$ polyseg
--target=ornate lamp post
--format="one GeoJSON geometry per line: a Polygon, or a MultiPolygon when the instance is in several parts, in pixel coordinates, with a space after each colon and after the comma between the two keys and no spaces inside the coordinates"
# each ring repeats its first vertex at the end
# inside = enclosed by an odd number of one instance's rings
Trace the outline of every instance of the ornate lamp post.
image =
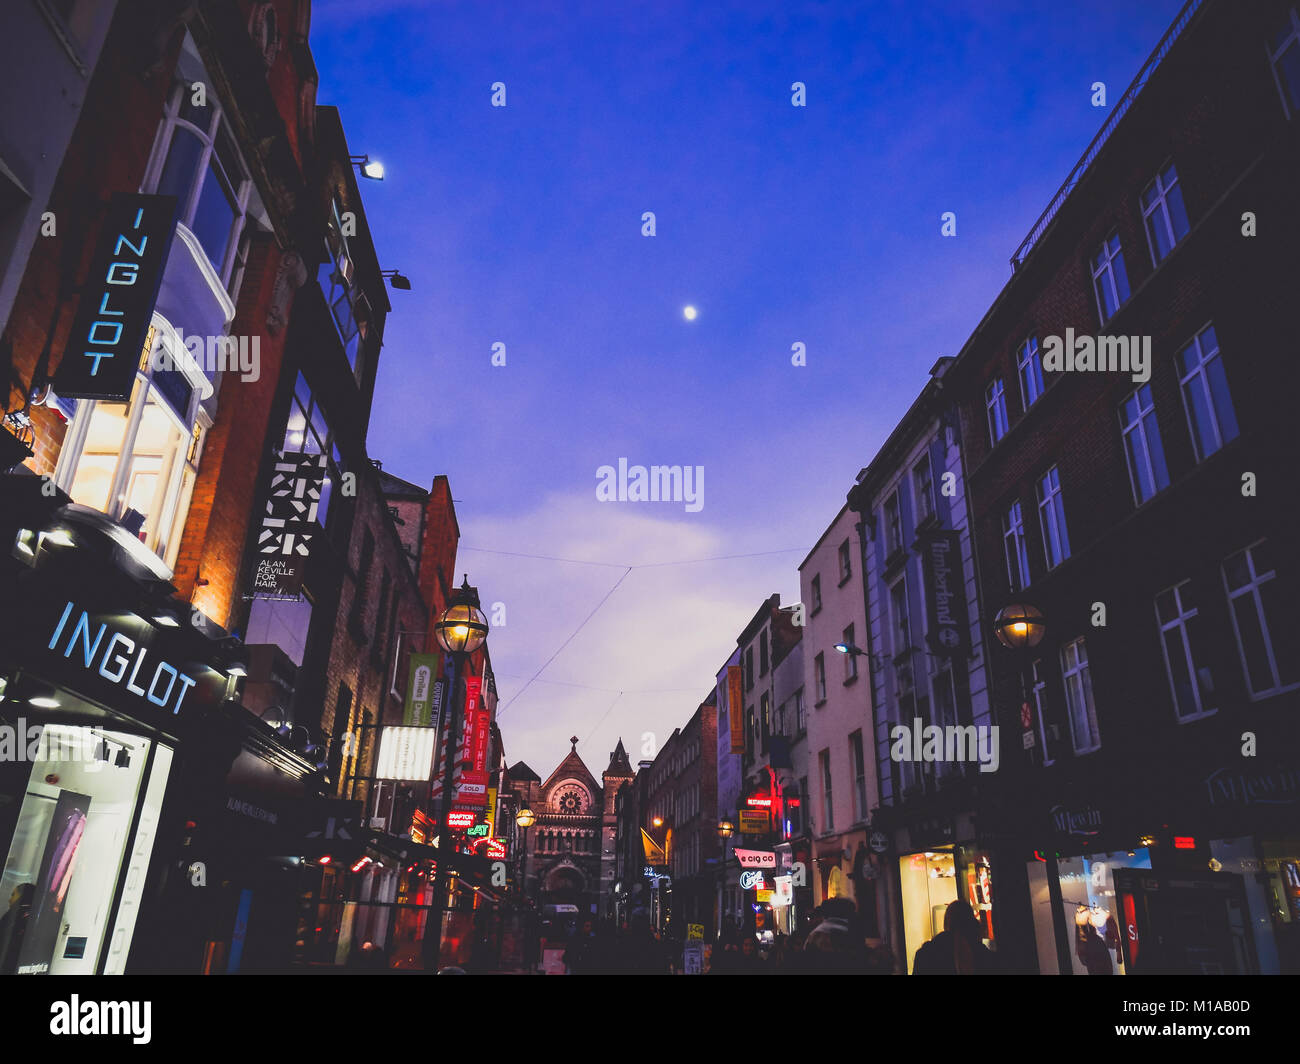
{"type": "Polygon", "coordinates": [[[435,865],[432,904],[424,942],[426,969],[437,970],[441,957],[442,925],[450,877],[451,845],[447,821],[453,794],[453,780],[464,702],[464,675],[469,656],[486,643],[488,623],[480,610],[477,594],[466,578],[451,604],[433,626],[434,635],[440,647],[450,655],[452,661],[451,710],[443,764],[442,796],[437,837],[438,856],[435,865]]]}
{"type": "Polygon", "coordinates": [[[536,818],[534,813],[528,808],[523,808],[516,815],[516,825],[523,830],[521,880],[521,887],[526,897],[528,896],[527,885],[527,864],[528,860],[527,839],[527,831],[535,822],[536,818]]]}

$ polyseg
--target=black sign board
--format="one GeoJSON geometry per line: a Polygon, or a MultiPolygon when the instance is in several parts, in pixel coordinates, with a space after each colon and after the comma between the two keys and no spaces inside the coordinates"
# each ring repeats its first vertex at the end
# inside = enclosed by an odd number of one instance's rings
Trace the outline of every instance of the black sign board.
{"type": "Polygon", "coordinates": [[[966,657],[969,653],[969,628],[965,604],[966,591],[961,559],[960,538],[955,530],[937,530],[925,534],[916,548],[921,553],[928,610],[932,625],[926,636],[935,654],[944,657],[966,657]]]}
{"type": "Polygon", "coordinates": [[[297,598],[301,591],[304,567],[310,554],[312,540],[322,529],[316,517],[328,463],[325,455],[296,452],[278,452],[271,468],[265,511],[258,534],[257,559],[251,592],[255,596],[297,598]]]}
{"type": "Polygon", "coordinates": [[[111,201],[55,381],[55,389],[61,397],[129,401],[174,232],[177,198],[169,196],[116,194],[111,201]]]}

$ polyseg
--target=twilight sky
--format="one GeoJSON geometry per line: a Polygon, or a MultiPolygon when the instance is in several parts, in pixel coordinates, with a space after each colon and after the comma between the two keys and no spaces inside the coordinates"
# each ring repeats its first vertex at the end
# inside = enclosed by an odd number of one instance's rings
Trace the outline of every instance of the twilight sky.
{"type": "Polygon", "coordinates": [[[311,39],[320,74],[319,102],[339,106],[351,151],[383,160],[387,179],[362,188],[381,263],[412,278],[413,291],[392,293],[368,446],[390,472],[421,485],[449,475],[462,532],[458,569],[506,614],[490,636],[508,762],[525,759],[544,779],[564,755],[569,734],[597,777],[621,734],[635,764],[688,720],[764,597],[798,601],[798,565],[836,514],[855,478],[918,393],[937,357],[956,354],[1010,275],[1009,258],[1110,111],[1090,106],[1091,83],[1103,80],[1113,107],[1183,0],[954,3],[747,0],[624,4],[402,0],[315,0],[311,39]],[[688,513],[683,502],[598,502],[597,468],[627,463],[704,467],[703,509],[688,513]],[[942,212],[957,213],[957,237],[940,236],[942,212]],[[793,82],[805,82],[807,107],[791,106],[793,82]],[[506,107],[491,107],[492,83],[506,84],[506,107]],[[656,236],[642,236],[642,212],[656,212],[656,236]],[[806,345],[806,367],[790,364],[794,343],[806,345]],[[491,365],[496,342],[506,344],[506,366],[491,365]]]}

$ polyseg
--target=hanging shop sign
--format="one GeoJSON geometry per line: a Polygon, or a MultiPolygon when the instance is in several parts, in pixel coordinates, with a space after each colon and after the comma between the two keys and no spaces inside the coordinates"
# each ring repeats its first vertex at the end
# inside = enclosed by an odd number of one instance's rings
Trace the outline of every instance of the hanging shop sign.
{"type": "Polygon", "coordinates": [[[62,397],[124,402],[130,400],[175,228],[177,198],[170,196],[114,194],[90,266],[88,277],[54,382],[55,391],[62,397]]]}
{"type": "Polygon", "coordinates": [[[745,748],[744,719],[744,705],[741,666],[727,666],[727,682],[731,753],[743,752],[745,748]]]}
{"type": "Polygon", "coordinates": [[[474,826],[477,821],[477,813],[470,811],[453,810],[448,812],[447,817],[448,827],[454,830],[465,830],[474,826]]]}
{"type": "Polygon", "coordinates": [[[440,655],[411,653],[410,658],[409,678],[404,709],[403,723],[407,725],[437,727],[441,701],[442,681],[435,681],[440,655]]]}
{"type": "Polygon", "coordinates": [[[734,852],[739,861],[742,868],[769,868],[774,869],[776,865],[776,853],[769,851],[761,851],[736,848],[734,852]]]}
{"type": "Polygon", "coordinates": [[[310,555],[313,538],[323,530],[316,519],[327,466],[327,456],[297,452],[277,452],[269,474],[265,510],[258,533],[257,557],[252,586],[253,596],[299,598],[302,589],[303,569],[310,555]]]}
{"type": "Polygon", "coordinates": [[[1204,781],[1211,806],[1292,805],[1300,803],[1300,766],[1273,765],[1247,770],[1225,766],[1208,775],[1204,781]]]}
{"type": "Polygon", "coordinates": [[[754,810],[742,809],[738,811],[739,829],[742,834],[767,834],[771,828],[771,815],[769,810],[754,810]]]}
{"type": "Polygon", "coordinates": [[[1057,804],[1048,812],[1058,833],[1074,836],[1091,836],[1099,834],[1103,826],[1103,817],[1100,811],[1090,806],[1076,810],[1072,810],[1057,804]]]}
{"type": "Polygon", "coordinates": [[[966,657],[969,653],[969,626],[966,613],[965,584],[962,573],[960,541],[957,531],[936,529],[922,536],[917,549],[921,553],[928,610],[932,623],[926,637],[934,652],[941,657],[966,657]]]}
{"type": "Polygon", "coordinates": [[[376,779],[415,782],[427,782],[432,775],[433,759],[437,736],[437,729],[422,727],[390,726],[382,729],[376,775],[376,779]]]}
{"type": "Polygon", "coordinates": [[[739,879],[739,885],[742,890],[759,889],[763,889],[765,885],[764,875],[762,871],[758,870],[746,870],[741,872],[739,879]]]}
{"type": "Polygon", "coordinates": [[[490,733],[490,713],[482,708],[481,695],[482,677],[471,677],[466,678],[465,747],[464,765],[456,791],[457,800],[470,804],[487,805],[488,776],[486,764],[490,733]]]}

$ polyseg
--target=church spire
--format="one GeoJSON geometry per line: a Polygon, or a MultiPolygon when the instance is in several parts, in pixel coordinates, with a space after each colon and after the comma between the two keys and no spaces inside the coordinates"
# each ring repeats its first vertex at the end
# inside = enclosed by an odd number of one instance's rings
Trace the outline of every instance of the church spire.
{"type": "Polygon", "coordinates": [[[624,746],[620,737],[617,743],[615,750],[611,752],[609,766],[603,775],[607,776],[624,777],[630,778],[634,775],[624,746]]]}

